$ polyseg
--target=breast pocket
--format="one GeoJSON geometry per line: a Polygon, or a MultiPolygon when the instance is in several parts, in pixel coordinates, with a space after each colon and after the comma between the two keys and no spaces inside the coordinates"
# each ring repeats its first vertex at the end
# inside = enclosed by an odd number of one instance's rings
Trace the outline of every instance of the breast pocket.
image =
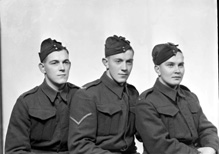
{"type": "Polygon", "coordinates": [[[29,113],[31,117],[31,129],[30,131],[31,135],[31,139],[36,140],[51,140],[53,136],[56,126],[56,119],[55,121],[56,110],[43,110],[35,109],[31,109],[30,108],[29,113]]]}
{"type": "Polygon", "coordinates": [[[165,107],[161,107],[157,108],[158,113],[159,113],[162,120],[167,129],[170,134],[170,136],[174,136],[176,132],[175,133],[176,129],[176,124],[175,120],[176,122],[176,117],[179,111],[176,107],[172,106],[163,106],[165,107]]]}
{"type": "Polygon", "coordinates": [[[192,114],[193,118],[196,128],[198,128],[199,124],[199,117],[200,105],[199,107],[198,102],[191,101],[189,104],[188,102],[189,106],[188,104],[189,109],[192,114]]]}
{"type": "Polygon", "coordinates": [[[121,120],[122,110],[120,106],[110,105],[99,105],[97,106],[98,114],[98,134],[103,136],[108,135],[113,135],[118,133],[120,120],[121,120]]]}

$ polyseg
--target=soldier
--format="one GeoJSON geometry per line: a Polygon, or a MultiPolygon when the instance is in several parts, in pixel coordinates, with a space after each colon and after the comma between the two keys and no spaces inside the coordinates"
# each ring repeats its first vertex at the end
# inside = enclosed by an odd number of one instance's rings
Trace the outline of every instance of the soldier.
{"type": "Polygon", "coordinates": [[[153,88],[147,90],[141,94],[136,107],[136,128],[142,139],[144,147],[144,153],[151,154],[199,154],[197,153],[206,154],[217,154],[219,147],[219,141],[216,127],[210,122],[207,119],[203,112],[198,100],[197,96],[186,87],[180,84],[183,78],[184,72],[184,57],[182,51],[175,45],[171,43],[167,43],[165,44],[159,44],[154,47],[152,53],[155,71],[159,75],[153,87],[153,88]]]}
{"type": "Polygon", "coordinates": [[[26,154],[30,153],[33,154],[37,153],[44,154],[57,154],[55,153],[64,154],[68,154],[67,139],[68,135],[69,115],[69,109],[71,98],[79,87],[67,82],[68,77],[71,64],[69,57],[69,51],[63,46],[61,42],[48,38],[41,43],[41,50],[39,54],[40,59],[39,70],[44,74],[45,78],[42,84],[24,93],[18,98],[16,103],[13,109],[10,120],[6,137],[5,148],[6,154],[26,154]]]}
{"type": "Polygon", "coordinates": [[[130,42],[123,37],[114,36],[107,37],[105,47],[105,57],[102,61],[106,69],[101,78],[87,84],[75,94],[70,111],[69,138],[69,151],[73,154],[137,154],[134,139],[135,130],[134,121],[135,117],[134,110],[134,106],[139,94],[135,87],[126,82],[132,70],[134,51],[130,45],[130,42]]]}

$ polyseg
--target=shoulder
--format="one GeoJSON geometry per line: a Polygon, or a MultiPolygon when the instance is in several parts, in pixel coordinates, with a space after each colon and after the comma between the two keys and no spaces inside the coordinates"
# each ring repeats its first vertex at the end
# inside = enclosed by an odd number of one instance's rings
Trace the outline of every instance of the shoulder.
{"type": "Polygon", "coordinates": [[[71,83],[67,82],[67,86],[71,89],[79,89],[79,87],[71,83]]]}
{"type": "Polygon", "coordinates": [[[26,102],[33,101],[34,101],[38,94],[39,88],[39,86],[37,86],[21,94],[18,98],[15,104],[15,108],[22,108],[27,105],[24,105],[28,103],[26,102]]]}
{"type": "Polygon", "coordinates": [[[136,87],[134,85],[127,83],[127,87],[132,90],[132,89],[137,91],[136,87]]]}
{"type": "Polygon", "coordinates": [[[98,92],[101,88],[98,87],[99,84],[100,86],[101,80],[97,79],[97,80],[87,83],[81,87],[81,88],[76,91],[75,96],[76,99],[85,99],[92,98],[93,96],[98,94],[98,92]]]}
{"type": "Polygon", "coordinates": [[[140,99],[144,99],[148,97],[152,92],[153,94],[154,89],[152,88],[150,88],[146,90],[140,94],[140,99]]]}
{"type": "Polygon", "coordinates": [[[182,91],[184,95],[186,100],[187,100],[189,106],[192,111],[196,111],[196,110],[200,109],[201,106],[200,105],[199,100],[196,94],[189,90],[186,86],[182,85],[180,85],[181,91],[182,91]]]}
{"type": "Polygon", "coordinates": [[[189,88],[183,85],[180,85],[180,87],[181,89],[186,91],[191,92],[189,88]]]}
{"type": "Polygon", "coordinates": [[[183,85],[180,85],[180,88],[183,92],[186,97],[187,98],[194,99],[198,99],[196,95],[196,94],[191,91],[190,90],[190,89],[183,85]]]}
{"type": "Polygon", "coordinates": [[[77,86],[71,83],[67,82],[67,85],[69,89],[67,97],[67,99],[71,98],[72,100],[72,98],[75,94],[80,88],[77,86]]]}
{"type": "Polygon", "coordinates": [[[82,86],[82,89],[87,90],[90,88],[98,86],[101,82],[100,78],[99,80],[98,78],[97,80],[90,82],[82,86]]]}
{"type": "Polygon", "coordinates": [[[147,89],[141,93],[138,99],[138,103],[148,104],[152,104],[154,106],[158,106],[161,104],[159,103],[165,101],[165,97],[164,99],[162,95],[160,95],[160,93],[156,91],[154,87],[151,88],[147,89]]]}
{"type": "Polygon", "coordinates": [[[27,91],[22,94],[21,94],[20,98],[24,98],[28,96],[36,94],[39,88],[39,86],[37,86],[27,91]]]}
{"type": "Polygon", "coordinates": [[[137,106],[136,107],[138,111],[139,109],[142,110],[146,111],[147,110],[151,107],[155,108],[153,107],[155,106],[154,104],[155,100],[154,102],[154,96],[153,92],[154,90],[153,88],[149,88],[142,92],[138,98],[137,102],[137,106]]]}
{"type": "Polygon", "coordinates": [[[135,86],[127,83],[127,87],[130,93],[131,92],[132,94],[136,94],[139,95],[139,93],[135,86]]]}

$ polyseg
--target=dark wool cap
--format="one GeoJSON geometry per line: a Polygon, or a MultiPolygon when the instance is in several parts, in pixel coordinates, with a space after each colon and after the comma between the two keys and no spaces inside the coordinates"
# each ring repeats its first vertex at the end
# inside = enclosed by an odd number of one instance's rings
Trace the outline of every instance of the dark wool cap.
{"type": "Polygon", "coordinates": [[[106,39],[105,46],[105,57],[106,57],[117,54],[125,52],[130,49],[132,49],[133,50],[131,46],[130,47],[130,43],[129,41],[124,38],[126,37],[119,36],[119,37],[115,35],[113,36],[111,36],[106,39]]]}
{"type": "Polygon", "coordinates": [[[50,38],[46,39],[41,43],[41,48],[39,54],[40,60],[42,63],[44,59],[51,53],[55,51],[59,51],[65,49],[68,53],[68,49],[67,51],[66,47],[62,46],[62,43],[55,40],[53,40],[50,38]]]}
{"type": "Polygon", "coordinates": [[[167,60],[173,56],[176,55],[177,52],[181,52],[181,50],[176,47],[179,46],[172,43],[168,43],[170,42],[163,44],[159,44],[154,47],[152,51],[152,53],[153,61],[155,65],[159,65],[167,60]]]}

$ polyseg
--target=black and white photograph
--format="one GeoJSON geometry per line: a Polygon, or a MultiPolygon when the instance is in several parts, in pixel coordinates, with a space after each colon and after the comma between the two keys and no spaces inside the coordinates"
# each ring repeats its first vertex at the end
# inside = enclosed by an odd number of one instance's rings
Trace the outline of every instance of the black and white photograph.
{"type": "Polygon", "coordinates": [[[218,13],[217,0],[18,0],[0,0],[0,154],[219,154],[219,118],[218,23],[218,13]]]}

